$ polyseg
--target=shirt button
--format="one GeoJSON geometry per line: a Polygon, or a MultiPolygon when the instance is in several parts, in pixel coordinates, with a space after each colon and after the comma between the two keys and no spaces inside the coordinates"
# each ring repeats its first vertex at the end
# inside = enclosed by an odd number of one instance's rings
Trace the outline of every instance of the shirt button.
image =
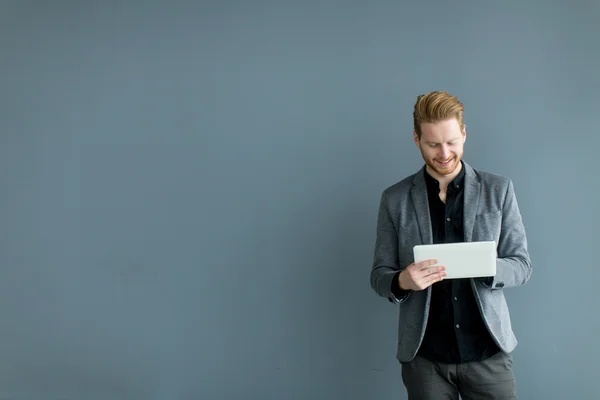
{"type": "Polygon", "coordinates": [[[454,300],[457,301],[458,300],[457,297],[454,297],[454,300]]]}
{"type": "Polygon", "coordinates": [[[447,218],[447,221],[450,222],[452,220],[449,218],[447,218]]]}
{"type": "Polygon", "coordinates": [[[459,324],[456,324],[456,327],[457,329],[461,327],[460,326],[459,324]]]}

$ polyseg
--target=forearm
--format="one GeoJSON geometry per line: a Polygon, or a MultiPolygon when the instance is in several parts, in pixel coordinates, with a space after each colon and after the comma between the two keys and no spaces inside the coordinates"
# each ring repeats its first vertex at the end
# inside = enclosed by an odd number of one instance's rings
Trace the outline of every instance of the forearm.
{"type": "Polygon", "coordinates": [[[391,302],[398,303],[404,301],[408,297],[410,290],[401,289],[399,276],[402,271],[386,267],[373,268],[371,275],[371,285],[373,289],[379,296],[387,298],[391,302]]]}
{"type": "Polygon", "coordinates": [[[392,285],[394,278],[399,271],[389,267],[381,266],[373,268],[371,275],[371,286],[378,295],[382,297],[389,298],[392,296],[392,285]]]}
{"type": "Polygon", "coordinates": [[[496,274],[492,281],[491,288],[496,289],[515,287],[523,285],[530,279],[532,272],[532,268],[531,263],[528,257],[506,257],[497,259],[496,268],[496,274]]]}
{"type": "Polygon", "coordinates": [[[392,302],[397,302],[401,300],[396,296],[401,294],[397,285],[398,276],[400,270],[398,255],[398,238],[396,229],[388,207],[385,191],[381,197],[378,215],[377,228],[377,235],[376,239],[373,263],[370,276],[370,284],[374,291],[380,296],[388,299],[392,302]]]}
{"type": "Polygon", "coordinates": [[[532,267],[527,248],[527,240],[525,229],[515,196],[512,182],[510,182],[507,188],[505,200],[503,207],[503,215],[501,231],[498,247],[498,256],[496,264],[496,274],[491,285],[491,289],[498,289],[514,287],[523,285],[530,279],[532,272],[532,267]]]}

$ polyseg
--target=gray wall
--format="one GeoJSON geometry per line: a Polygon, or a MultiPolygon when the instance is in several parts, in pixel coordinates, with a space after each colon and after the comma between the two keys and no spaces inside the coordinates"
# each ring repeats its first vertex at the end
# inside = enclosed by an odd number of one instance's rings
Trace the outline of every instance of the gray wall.
{"type": "Polygon", "coordinates": [[[0,15],[0,397],[8,399],[293,399],[405,399],[395,355],[397,308],[372,292],[369,282],[378,200],[382,190],[423,165],[411,139],[411,107],[417,95],[433,89],[449,90],[465,102],[468,131],[465,158],[474,166],[513,178],[529,237],[535,275],[527,286],[506,291],[520,345],[513,356],[522,399],[598,399],[600,316],[592,308],[600,278],[596,249],[600,107],[599,2],[512,2],[286,1],[138,2],[30,1],[4,0],[0,15]]]}

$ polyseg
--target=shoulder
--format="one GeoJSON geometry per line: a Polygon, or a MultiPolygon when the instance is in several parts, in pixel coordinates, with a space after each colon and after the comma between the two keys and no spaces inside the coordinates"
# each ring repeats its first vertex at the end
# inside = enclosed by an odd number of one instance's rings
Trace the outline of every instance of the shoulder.
{"type": "Polygon", "coordinates": [[[383,190],[383,196],[388,198],[392,198],[405,195],[409,193],[414,183],[417,173],[415,173],[388,187],[383,190]]]}
{"type": "Polygon", "coordinates": [[[484,185],[502,186],[505,187],[511,184],[511,179],[503,175],[482,170],[475,168],[471,168],[477,180],[484,185]]]}
{"type": "Polygon", "coordinates": [[[384,189],[381,194],[380,207],[382,209],[386,208],[391,213],[397,213],[399,209],[400,209],[410,202],[411,192],[417,180],[418,182],[418,176],[419,172],[418,172],[406,177],[399,181],[384,189]]]}

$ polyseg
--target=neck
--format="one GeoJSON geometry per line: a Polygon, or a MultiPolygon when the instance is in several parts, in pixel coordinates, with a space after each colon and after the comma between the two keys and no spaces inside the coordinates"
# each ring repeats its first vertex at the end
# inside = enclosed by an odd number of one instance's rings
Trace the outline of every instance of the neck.
{"type": "Polygon", "coordinates": [[[461,171],[463,167],[462,162],[459,162],[457,167],[451,174],[445,175],[441,175],[432,170],[427,164],[426,169],[429,174],[439,182],[440,187],[440,191],[445,193],[447,187],[449,183],[453,181],[458,175],[461,171]]]}

